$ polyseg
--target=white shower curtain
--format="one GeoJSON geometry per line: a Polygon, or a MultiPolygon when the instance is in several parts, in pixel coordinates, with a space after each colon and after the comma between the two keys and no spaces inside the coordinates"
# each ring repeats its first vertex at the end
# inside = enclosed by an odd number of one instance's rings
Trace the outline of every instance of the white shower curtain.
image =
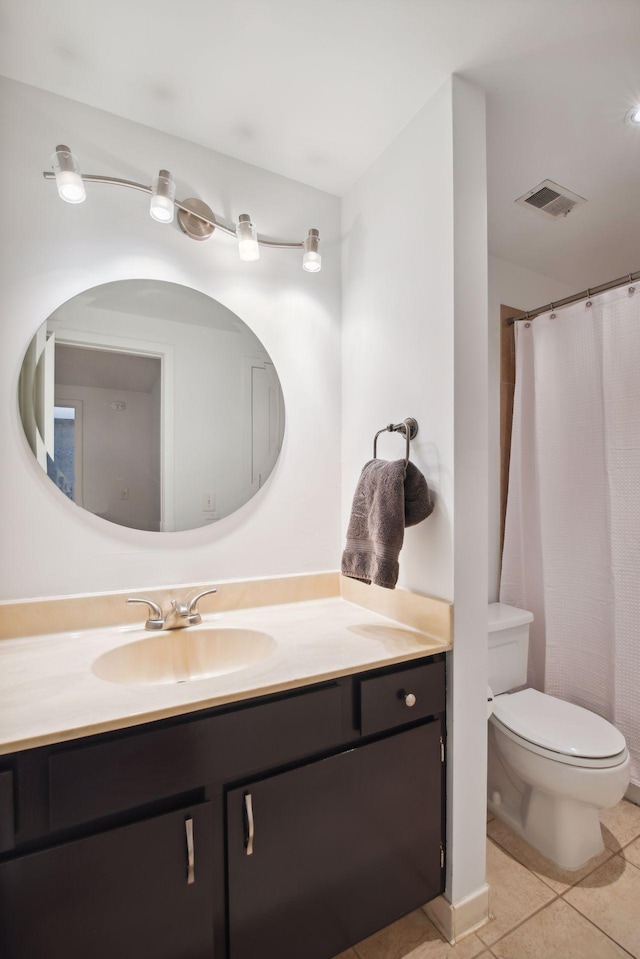
{"type": "Polygon", "coordinates": [[[598,713],[618,727],[625,736],[632,760],[632,783],[640,787],[640,282],[633,292],[633,284],[594,297],[589,307],[584,300],[528,322],[516,323],[516,383],[510,471],[500,601],[532,610],[535,617],[531,632],[529,682],[532,686],[598,713]]]}

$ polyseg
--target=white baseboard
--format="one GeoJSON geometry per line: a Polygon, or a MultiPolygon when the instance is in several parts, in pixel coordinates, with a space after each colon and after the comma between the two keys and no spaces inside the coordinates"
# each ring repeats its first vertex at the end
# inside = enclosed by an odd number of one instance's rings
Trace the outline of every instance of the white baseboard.
{"type": "Polygon", "coordinates": [[[442,895],[423,907],[428,917],[443,935],[448,942],[453,945],[465,936],[484,925],[489,919],[489,901],[490,887],[485,884],[469,896],[453,904],[442,895]]]}
{"type": "Polygon", "coordinates": [[[625,798],[638,805],[640,805],[640,786],[633,783],[630,783],[626,792],[625,798]]]}

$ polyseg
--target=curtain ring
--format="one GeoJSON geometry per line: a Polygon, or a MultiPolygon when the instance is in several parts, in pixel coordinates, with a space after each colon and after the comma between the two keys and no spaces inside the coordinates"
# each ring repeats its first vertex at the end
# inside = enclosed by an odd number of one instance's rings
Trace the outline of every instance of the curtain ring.
{"type": "Polygon", "coordinates": [[[554,311],[554,304],[552,301],[550,305],[551,306],[550,319],[554,319],[556,318],[556,314],[554,311]]]}
{"type": "Polygon", "coordinates": [[[589,309],[592,305],[591,298],[591,292],[589,287],[587,290],[587,301],[584,306],[589,309]]]}

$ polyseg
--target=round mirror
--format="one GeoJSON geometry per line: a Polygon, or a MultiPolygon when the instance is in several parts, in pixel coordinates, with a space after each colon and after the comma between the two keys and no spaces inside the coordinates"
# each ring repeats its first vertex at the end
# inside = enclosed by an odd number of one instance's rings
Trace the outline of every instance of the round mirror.
{"type": "Polygon", "coordinates": [[[25,355],[20,375],[19,402],[22,424],[35,458],[61,492],[79,506],[111,522],[136,529],[168,532],[201,527],[232,513],[249,500],[265,482],[278,458],[284,434],[284,400],[275,367],[262,343],[236,314],[206,295],[177,284],[151,280],[125,280],[105,284],[79,294],[59,307],[37,331],[25,355]]]}

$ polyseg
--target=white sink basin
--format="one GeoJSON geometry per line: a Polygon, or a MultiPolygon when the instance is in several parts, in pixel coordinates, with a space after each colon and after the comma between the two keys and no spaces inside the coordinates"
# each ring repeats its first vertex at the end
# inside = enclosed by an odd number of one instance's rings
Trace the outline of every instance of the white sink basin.
{"type": "Polygon", "coordinates": [[[169,630],[113,649],[99,657],[93,664],[92,671],[98,677],[109,682],[127,685],[159,685],[180,683],[214,677],[241,670],[265,659],[275,650],[276,644],[272,637],[259,631],[245,629],[205,627],[206,628],[169,630]]]}

